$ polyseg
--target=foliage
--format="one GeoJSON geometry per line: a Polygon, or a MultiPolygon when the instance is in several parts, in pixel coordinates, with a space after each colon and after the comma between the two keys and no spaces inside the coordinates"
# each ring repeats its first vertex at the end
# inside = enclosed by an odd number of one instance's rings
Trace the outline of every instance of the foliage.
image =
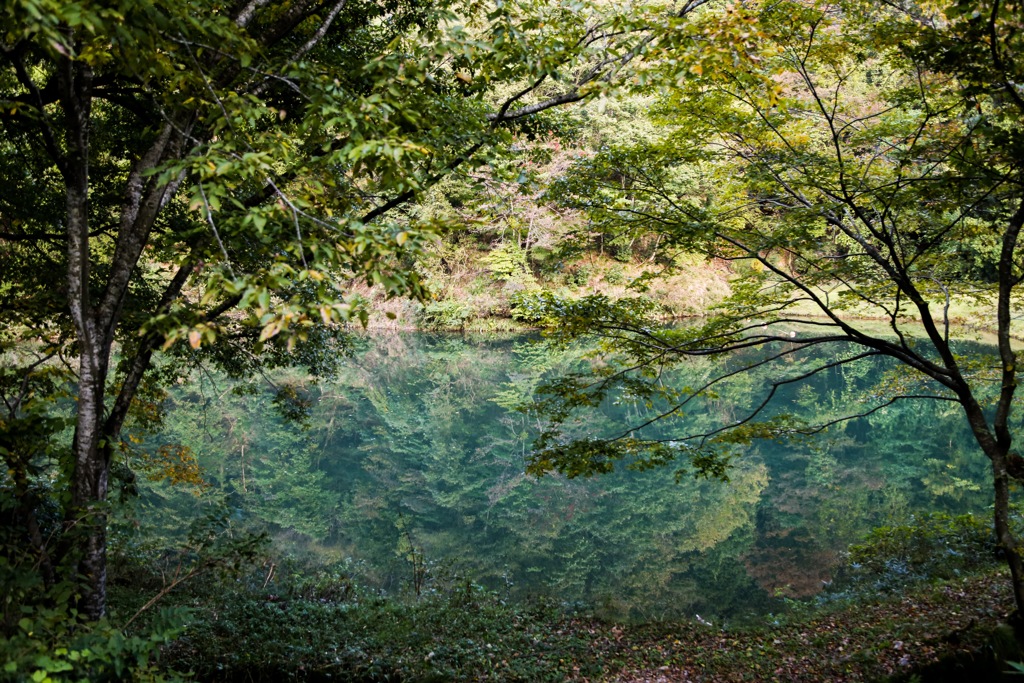
{"type": "Polygon", "coordinates": [[[624,270],[621,266],[614,266],[605,273],[604,280],[610,284],[619,285],[626,283],[626,278],[624,270]]]}
{"type": "Polygon", "coordinates": [[[564,304],[561,298],[547,290],[527,290],[516,292],[510,297],[511,317],[515,320],[534,325],[549,323],[556,319],[558,311],[564,304]]]}
{"type": "Polygon", "coordinates": [[[527,252],[515,243],[506,243],[491,251],[485,258],[485,262],[496,277],[512,284],[527,286],[535,283],[527,258],[527,252]]]}
{"type": "Polygon", "coordinates": [[[619,459],[634,465],[663,464],[687,457],[697,470],[721,475],[737,450],[755,439],[808,438],[848,419],[872,415],[901,400],[946,401],[958,409],[993,468],[994,522],[1020,608],[1024,612],[1024,569],[1009,516],[1010,479],[1024,477],[1024,462],[1013,447],[1020,409],[1015,395],[1017,363],[1011,325],[1022,279],[1019,237],[1024,220],[1024,170],[1020,148],[1024,103],[1019,90],[1022,66],[1019,24],[1009,3],[898,6],[844,2],[732,7],[725,18],[701,17],[730,31],[741,25],[758,52],[737,50],[729,60],[713,49],[695,65],[686,60],[706,44],[685,35],[659,45],[661,57],[644,76],[665,91],[656,113],[664,130],[661,139],[617,146],[580,160],[549,193],[568,207],[587,212],[593,230],[614,236],[658,235],[663,243],[733,263],[732,294],[703,323],[687,329],[662,330],[644,306],[589,296],[566,307],[549,332],[564,343],[592,333],[606,337],[606,360],[596,371],[554,380],[541,389],[536,406],[553,420],[539,440],[531,470],[584,474],[608,472],[619,459]],[[812,423],[785,409],[787,390],[822,373],[885,356],[903,365],[888,385],[874,388],[839,415],[812,423]],[[643,432],[649,420],[614,435],[582,436],[563,426],[597,405],[618,385],[661,406],[659,418],[679,426],[671,433],[643,432]],[[715,425],[688,424],[686,417],[723,386],[742,374],[760,378],[748,409],[715,425]],[[997,345],[966,354],[950,311],[956,301],[990,304],[984,324],[996,333],[997,345]],[[665,386],[664,369],[688,358],[730,354],[736,364],[698,385],[665,386]],[[809,364],[802,362],[809,350],[825,344],[842,350],[835,359],[809,364]]]}
{"type": "Polygon", "coordinates": [[[428,303],[424,305],[420,313],[420,325],[423,329],[432,330],[442,330],[463,329],[467,323],[474,317],[474,312],[465,302],[451,299],[447,299],[428,303]]]}
{"type": "Polygon", "coordinates": [[[0,675],[4,680],[51,681],[154,681],[185,680],[180,676],[157,664],[160,648],[171,642],[182,633],[189,614],[187,610],[173,608],[161,609],[144,633],[128,635],[105,619],[91,621],[72,607],[71,586],[56,586],[47,596],[55,606],[49,607],[40,605],[24,611],[15,630],[7,633],[0,643],[0,655],[5,663],[0,675]]]}
{"type": "Polygon", "coordinates": [[[170,666],[187,662],[204,680],[318,680],[327,676],[349,680],[456,680],[553,681],[642,676],[709,677],[725,681],[750,680],[752,675],[790,680],[875,680],[922,671],[948,658],[959,674],[971,670],[987,680],[1002,666],[991,635],[999,630],[993,618],[1009,606],[998,575],[986,573],[926,586],[908,586],[900,595],[826,604],[742,627],[673,622],[638,625],[604,622],[550,601],[512,604],[501,596],[459,579],[417,601],[381,596],[352,583],[344,566],[320,571],[283,561],[271,579],[262,571],[229,585],[210,584],[181,598],[196,605],[196,618],[183,637],[167,648],[161,663],[170,666]]]}
{"type": "MultiPolygon", "coordinates": [[[[541,111],[584,99],[619,82],[645,46],[646,23],[662,9],[641,7],[622,12],[578,2],[345,1],[257,2],[227,6],[216,0],[194,2],[61,3],[34,1],[4,5],[0,45],[0,178],[7,189],[0,199],[0,390],[4,403],[0,435],[5,487],[15,487],[31,542],[50,583],[85,577],[81,611],[97,618],[104,614],[106,503],[114,472],[131,479],[122,454],[135,418],[143,429],[159,425],[159,393],[201,363],[220,365],[236,376],[286,364],[306,364],[312,372],[329,372],[346,323],[367,321],[367,304],[358,287],[376,287],[382,297],[427,297],[416,261],[437,238],[437,220],[400,209],[461,166],[477,166],[522,123],[541,111]],[[61,505],[60,531],[49,544],[32,533],[35,499],[25,493],[39,480],[61,505]],[[66,395],[73,396],[74,429],[40,421],[66,395]]],[[[150,469],[195,481],[189,453],[165,443],[150,469]]],[[[303,401],[283,388],[278,406],[301,418],[303,401]]]]}
{"type": "MultiPolygon", "coordinates": [[[[5,517],[18,525],[11,586],[32,566],[44,575],[25,605],[78,578],[58,614],[103,614],[108,490],[144,490],[138,507],[164,505],[165,531],[220,492],[238,520],[314,544],[348,526],[387,540],[387,555],[411,559],[416,594],[432,579],[427,553],[451,551],[444,524],[457,521],[482,536],[493,508],[510,511],[504,540],[481,544],[499,553],[503,543],[524,542],[534,553],[520,564],[558,590],[585,589],[587,570],[607,565],[623,576],[621,594],[641,594],[658,582],[694,583],[693,552],[782,553],[754,539],[759,498],[780,494],[757,459],[756,440],[810,436],[828,427],[835,443],[857,437],[840,426],[854,413],[897,435],[900,420],[883,412],[896,401],[923,396],[963,407],[996,469],[997,512],[1007,509],[1003,471],[1022,464],[1011,445],[1015,359],[1007,327],[1020,265],[1013,257],[1020,220],[1019,34],[1012,9],[995,2],[986,13],[957,3],[936,23],[914,10],[863,3],[729,7],[614,7],[576,2],[350,2],[177,5],[161,1],[112,6],[28,2],[7,8],[0,50],[0,177],[12,191],[0,199],[0,392],[6,406],[0,427],[5,517]],[[514,317],[551,328],[569,360],[560,364],[519,350],[541,373],[568,372],[542,389],[538,409],[501,418],[499,434],[479,428],[491,403],[508,405],[538,388],[537,376],[509,375],[503,392],[452,398],[466,371],[437,354],[424,359],[419,402],[392,392],[390,379],[360,378],[360,396],[314,404],[312,384],[270,374],[275,396],[227,394],[219,415],[201,389],[211,363],[235,378],[293,363],[324,377],[336,371],[351,343],[342,326],[367,319],[367,286],[380,297],[427,296],[420,262],[474,200],[473,188],[505,185],[534,203],[548,162],[566,160],[550,136],[607,115],[607,95],[628,76],[654,109],[660,130],[645,120],[603,140],[596,154],[583,153],[549,196],[592,220],[578,238],[616,259],[672,263],[682,248],[733,263],[734,295],[706,325],[666,331],[655,322],[665,312],[646,299],[567,298],[535,288],[538,263],[574,285],[587,286],[597,271],[585,262],[564,268],[546,234],[510,200],[479,235],[493,248],[485,260],[512,296],[514,317]],[[671,464],[712,478],[686,484],[705,510],[676,510],[666,489],[637,473],[594,494],[626,506],[660,534],[630,556],[633,527],[602,515],[581,482],[549,479],[535,484],[549,499],[536,507],[518,468],[534,431],[543,433],[530,469],[574,476],[671,464]],[[823,374],[883,353],[935,382],[895,371],[887,384],[859,382],[867,401],[837,401],[815,414],[789,388],[823,374]],[[949,304],[957,295],[981,300],[994,292],[999,302],[1000,358],[970,358],[950,336],[949,304]],[[323,443],[343,444],[351,460],[325,463],[309,435],[263,422],[272,407],[299,422],[330,415],[323,443]],[[201,419],[179,420],[158,437],[167,386],[190,385],[170,401],[202,406],[201,419]],[[354,504],[343,510],[326,480],[353,462],[366,466],[343,494],[354,504]],[[898,339],[840,319],[843,312],[880,314],[898,339]],[[540,111],[593,96],[598,112],[535,118],[540,111]],[[608,360],[572,345],[594,331],[611,335],[608,360]],[[486,163],[477,185],[443,185],[453,172],[486,163]],[[519,156],[500,157],[487,149],[510,140],[534,142],[519,156]],[[823,358],[803,352],[834,340],[861,344],[823,358]],[[675,366],[682,357],[731,353],[728,363],[675,366]],[[387,455],[409,455],[437,467],[400,471],[387,455]],[[809,304],[827,319],[807,329],[793,320],[809,304]],[[452,444],[456,432],[472,435],[474,449],[461,454],[452,444]],[[499,471],[499,483],[486,488],[471,473],[499,471]],[[563,518],[536,524],[540,509],[561,511],[563,518]],[[907,302],[926,332],[908,328],[907,302]],[[653,580],[633,572],[643,562],[655,567],[653,580]],[[409,203],[443,193],[436,207],[409,203]]],[[[805,447],[798,437],[792,461],[819,518],[798,528],[817,539],[851,534],[836,493],[848,477],[831,446],[805,447]]],[[[944,501],[977,493],[966,477],[943,483],[946,465],[902,430],[901,439],[929,472],[921,481],[944,501]]],[[[427,325],[461,327],[472,313],[463,299],[451,296],[423,307],[427,325]]],[[[463,641],[430,675],[453,676],[463,660],[500,669],[490,651],[463,641]]],[[[102,656],[113,664],[148,649],[136,643],[102,656]]],[[[269,598],[248,603],[237,622],[249,626],[269,598]]],[[[859,506],[906,499],[889,491],[856,499],[859,506]]],[[[175,578],[206,564],[178,556],[175,578]]],[[[1015,545],[1005,523],[998,542],[1013,559],[1015,545]]],[[[901,484],[919,476],[879,467],[901,484]]],[[[309,619],[335,619],[314,605],[309,619]]],[[[624,282],[621,265],[604,278],[624,282]]],[[[441,248],[437,269],[451,269],[441,248]]]]}
{"type": "Polygon", "coordinates": [[[266,539],[259,535],[239,533],[228,521],[225,511],[221,509],[188,520],[186,533],[174,538],[148,536],[143,545],[138,545],[139,531],[136,524],[116,525],[112,553],[117,559],[113,582],[131,585],[138,599],[128,610],[95,621],[77,608],[79,586],[69,580],[47,586],[42,575],[30,569],[35,558],[6,533],[0,557],[0,581],[6,588],[0,634],[0,654],[5,664],[0,676],[4,680],[63,681],[151,681],[178,680],[181,676],[161,661],[160,651],[182,634],[193,617],[193,611],[181,605],[167,607],[162,601],[172,593],[201,576],[208,580],[229,580],[261,553],[266,539]]]}
{"type": "Polygon", "coordinates": [[[76,608],[76,585],[69,581],[47,585],[31,553],[26,550],[13,532],[17,527],[8,523],[18,511],[17,501],[5,495],[2,499],[4,530],[0,540],[0,585],[5,586],[0,625],[0,658],[4,663],[0,676],[1,680],[64,681],[114,681],[127,680],[150,681],[177,680],[176,676],[158,668],[155,661],[161,647],[180,634],[188,615],[182,609],[161,609],[145,630],[129,635],[118,625],[106,619],[93,621],[76,608]]]}
{"type": "Polygon", "coordinates": [[[545,651],[535,646],[552,635],[561,618],[559,608],[546,603],[514,606],[468,581],[457,580],[414,601],[382,597],[343,578],[343,597],[331,586],[337,579],[321,580],[332,569],[292,566],[294,574],[284,569],[268,582],[263,575],[253,575],[244,585],[199,592],[194,597],[206,603],[186,632],[165,654],[171,664],[188,664],[202,680],[306,680],[328,676],[356,680],[564,680],[567,676],[599,673],[602,666],[586,657],[586,640],[580,635],[559,638],[560,642],[545,651]]]}

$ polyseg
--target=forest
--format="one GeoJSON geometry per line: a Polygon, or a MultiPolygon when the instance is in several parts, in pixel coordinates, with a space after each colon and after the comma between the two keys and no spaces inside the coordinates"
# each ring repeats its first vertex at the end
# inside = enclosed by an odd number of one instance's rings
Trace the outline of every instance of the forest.
{"type": "Polygon", "coordinates": [[[608,0],[204,0],[12,1],[0,13],[0,579],[2,678],[15,681],[186,680],[957,680],[1024,673],[1024,530],[1016,501],[1024,475],[1016,365],[1024,259],[1024,12],[1018,2],[811,0],[618,3],[608,0]]]}

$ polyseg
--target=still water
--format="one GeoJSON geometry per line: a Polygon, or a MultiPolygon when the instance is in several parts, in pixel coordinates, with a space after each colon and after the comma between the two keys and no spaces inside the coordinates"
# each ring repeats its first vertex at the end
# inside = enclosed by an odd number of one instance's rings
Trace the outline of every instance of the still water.
{"type": "MultiPolygon", "coordinates": [[[[311,401],[308,430],[280,420],[273,409],[272,396],[261,384],[243,393],[228,380],[201,376],[168,399],[165,439],[194,451],[209,486],[197,500],[226,500],[246,524],[265,525],[283,548],[331,562],[346,562],[361,580],[389,592],[428,589],[438,581],[469,580],[517,598],[538,593],[588,605],[612,616],[644,619],[730,616],[771,608],[771,598],[813,596],[829,581],[847,546],[861,539],[870,528],[926,511],[988,513],[987,463],[972,441],[955,404],[907,401],[831,428],[810,440],[793,443],[759,442],[743,448],[725,483],[695,478],[672,467],[644,472],[622,471],[592,479],[530,478],[522,473],[537,427],[537,417],[513,409],[530,396],[541,378],[587,362],[581,349],[551,351],[522,336],[482,337],[396,334],[360,338],[336,379],[313,385],[298,377],[275,377],[277,386],[292,386],[311,401]]],[[[778,396],[778,409],[821,420],[870,406],[859,402],[882,377],[884,365],[838,367],[778,396]]],[[[722,387],[680,424],[658,427],[667,430],[736,421],[780,368],[767,368],[722,387]]],[[[641,421],[658,409],[620,396],[579,419],[576,429],[604,434],[641,421]]],[[[153,484],[146,505],[174,525],[202,505],[163,484],[153,484]]],[[[705,361],[669,372],[665,381],[696,385],[716,369],[705,361]]]]}

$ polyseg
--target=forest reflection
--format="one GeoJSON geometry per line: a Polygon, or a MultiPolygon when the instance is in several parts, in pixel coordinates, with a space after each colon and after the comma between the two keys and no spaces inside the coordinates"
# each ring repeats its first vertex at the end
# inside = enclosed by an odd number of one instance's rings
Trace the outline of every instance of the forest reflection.
{"type": "MultiPolygon", "coordinates": [[[[226,500],[236,518],[253,527],[266,526],[283,550],[345,565],[362,581],[390,592],[430,588],[431,581],[460,578],[518,598],[539,593],[589,605],[613,617],[649,619],[740,614],[771,609],[775,598],[813,596],[828,582],[846,547],[874,527],[927,511],[987,513],[986,463],[972,442],[955,405],[942,402],[903,402],[796,443],[759,442],[745,448],[723,483],[665,469],[637,472],[625,470],[594,479],[532,478],[522,473],[537,426],[537,416],[514,409],[529,399],[541,378],[588,362],[585,348],[551,349],[528,336],[391,334],[358,337],[337,378],[314,385],[297,375],[273,378],[310,399],[307,429],[278,417],[271,392],[259,384],[240,388],[224,378],[198,377],[168,398],[166,428],[152,445],[179,444],[195,453],[208,486],[202,490],[148,481],[141,503],[148,524],[171,530],[209,505],[226,500]]],[[[778,405],[796,415],[827,418],[849,407],[884,375],[885,366],[861,364],[820,373],[811,383],[779,396],[778,405]]],[[[718,389],[716,396],[685,417],[688,426],[735,420],[756,397],[766,375],[750,374],[718,389]]],[[[659,409],[618,395],[575,426],[604,434],[644,419],[659,409]]],[[[665,381],[695,386],[713,370],[705,361],[671,371],[665,381]]],[[[657,426],[668,433],[680,424],[657,426]]]]}

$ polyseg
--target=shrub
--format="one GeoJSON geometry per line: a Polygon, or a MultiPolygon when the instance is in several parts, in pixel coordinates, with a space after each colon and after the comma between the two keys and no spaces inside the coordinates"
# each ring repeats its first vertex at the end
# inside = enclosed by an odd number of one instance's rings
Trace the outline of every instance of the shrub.
{"type": "Polygon", "coordinates": [[[463,329],[467,323],[474,318],[474,311],[467,303],[451,299],[428,303],[421,311],[419,321],[420,327],[431,330],[458,329],[463,329]]]}
{"type": "Polygon", "coordinates": [[[564,304],[563,299],[547,290],[536,290],[534,291],[522,291],[514,293],[510,298],[511,315],[513,319],[527,324],[536,325],[549,321],[552,317],[564,304]]]}
{"type": "MultiPolygon", "coordinates": [[[[160,647],[174,639],[183,629],[188,613],[183,609],[163,609],[151,618],[144,632],[127,635],[107,619],[91,622],[84,620],[73,606],[74,596],[70,586],[62,584],[49,589],[34,591],[33,600],[25,600],[30,596],[21,595],[20,617],[15,624],[6,624],[0,642],[0,661],[4,662],[0,675],[0,679],[16,681],[173,681],[182,680],[179,674],[159,670],[154,663],[160,647]]],[[[5,565],[0,571],[5,571],[11,568],[5,565]]]]}
{"type": "MultiPolygon", "coordinates": [[[[146,628],[127,635],[109,620],[89,621],[79,614],[76,605],[79,599],[74,585],[66,580],[47,585],[40,569],[42,558],[18,533],[19,525],[14,523],[20,509],[16,495],[10,488],[0,487],[0,681],[149,681],[178,680],[175,674],[160,674],[152,663],[160,647],[179,633],[186,617],[185,610],[166,610],[154,616],[146,628]]],[[[51,496],[40,525],[45,533],[51,532],[59,522],[58,511],[51,496]]]]}
{"type": "Polygon", "coordinates": [[[605,282],[614,285],[620,285],[625,283],[626,279],[625,273],[623,267],[618,265],[609,269],[606,273],[604,277],[605,282]]]}
{"type": "Polygon", "coordinates": [[[585,264],[576,264],[569,269],[566,273],[566,279],[569,284],[579,287],[583,287],[589,284],[589,281],[593,273],[593,268],[585,264]]]}
{"type": "Polygon", "coordinates": [[[531,285],[536,282],[528,263],[527,252],[516,243],[505,243],[492,251],[484,258],[484,262],[497,279],[516,284],[525,285],[531,285]]]}

